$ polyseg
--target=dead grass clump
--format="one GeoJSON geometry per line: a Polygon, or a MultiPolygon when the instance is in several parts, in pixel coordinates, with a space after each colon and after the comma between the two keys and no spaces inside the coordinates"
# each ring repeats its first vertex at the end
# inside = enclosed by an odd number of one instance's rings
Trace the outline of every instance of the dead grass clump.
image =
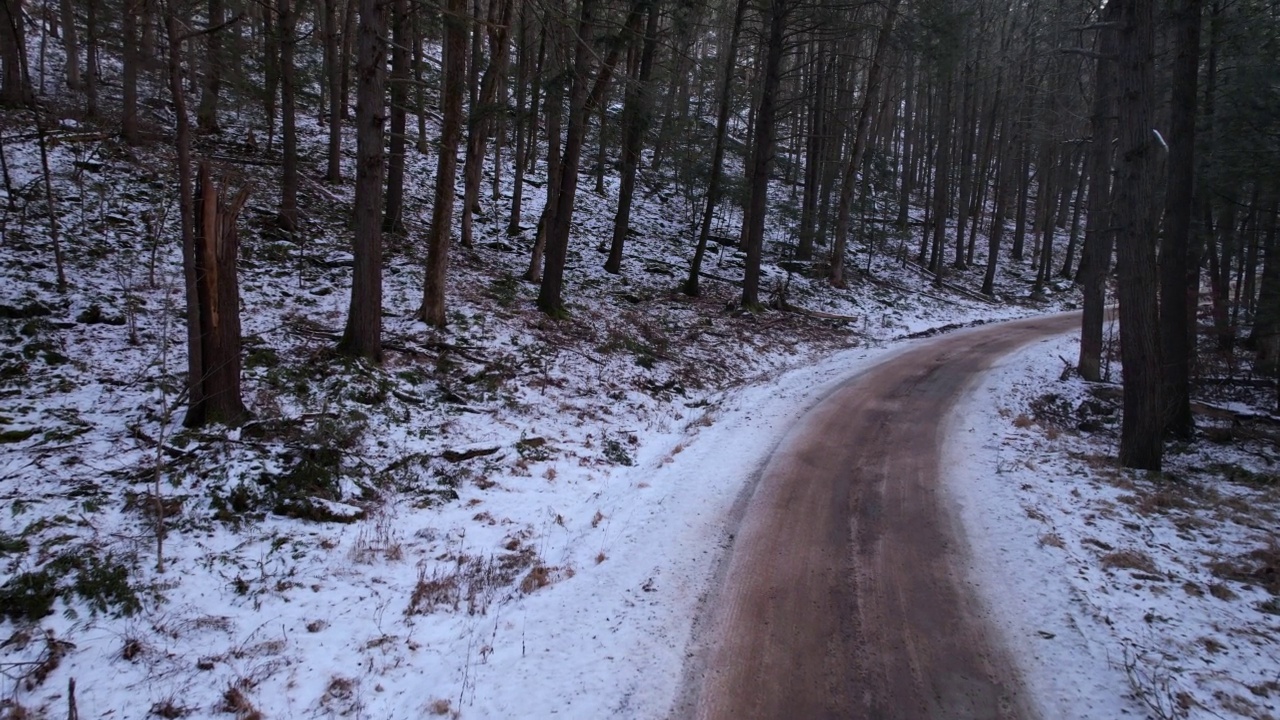
{"type": "Polygon", "coordinates": [[[1221,583],[1214,583],[1209,586],[1209,593],[1215,598],[1227,601],[1237,600],[1239,596],[1227,586],[1221,583]]]}
{"type": "Polygon", "coordinates": [[[394,525],[394,518],[387,507],[380,507],[368,513],[366,521],[361,523],[350,552],[351,559],[357,563],[370,564],[380,556],[387,561],[397,561],[403,558],[403,547],[394,525]]]}
{"type": "Polygon", "coordinates": [[[591,526],[593,529],[598,527],[601,522],[606,518],[598,509],[594,515],[591,522],[591,526]]]}
{"type": "Polygon", "coordinates": [[[562,568],[539,564],[533,567],[521,582],[519,587],[522,593],[528,594],[559,581],[573,576],[573,570],[569,568],[562,568]]]}
{"type": "Polygon", "coordinates": [[[242,682],[228,686],[224,692],[219,711],[235,715],[236,720],[263,720],[263,715],[251,702],[241,687],[242,682]]]}
{"type": "Polygon", "coordinates": [[[149,711],[149,715],[164,718],[171,720],[184,717],[192,713],[192,709],[182,705],[173,697],[169,697],[153,704],[149,711]]]}
{"type": "Polygon", "coordinates": [[[595,560],[596,564],[601,564],[607,559],[607,555],[602,551],[597,554],[595,560]]]}
{"type": "Polygon", "coordinates": [[[451,714],[451,701],[447,699],[435,699],[429,703],[427,710],[433,715],[442,716],[451,714]]]}
{"type": "Polygon", "coordinates": [[[1017,428],[1022,429],[1026,429],[1032,426],[1034,422],[1032,418],[1024,414],[1019,414],[1013,421],[1013,425],[1017,428]]]}
{"type": "Polygon", "coordinates": [[[440,609],[457,611],[465,604],[468,614],[484,614],[504,589],[509,588],[524,569],[537,563],[537,554],[530,548],[521,548],[517,551],[488,558],[460,555],[452,565],[439,565],[429,569],[424,564],[418,567],[418,579],[405,612],[406,615],[428,614],[440,609]]]}
{"type": "Polygon", "coordinates": [[[1226,645],[1219,641],[1213,638],[1205,636],[1200,638],[1198,642],[1205,650],[1211,654],[1217,654],[1222,652],[1226,649],[1226,645]]]}
{"type": "Polygon", "coordinates": [[[1145,552],[1138,550],[1125,549],[1110,552],[1102,556],[1101,563],[1104,568],[1115,569],[1130,569],[1152,574],[1157,573],[1157,568],[1152,558],[1145,552]]]}
{"type": "Polygon", "coordinates": [[[1251,551],[1243,556],[1232,559],[1215,561],[1209,564],[1209,569],[1218,577],[1243,583],[1259,585],[1274,595],[1280,596],[1280,543],[1273,539],[1268,545],[1251,551]]]}
{"type": "Polygon", "coordinates": [[[0,700],[0,720],[29,720],[33,717],[32,713],[14,699],[8,698],[4,698],[0,700]]]}

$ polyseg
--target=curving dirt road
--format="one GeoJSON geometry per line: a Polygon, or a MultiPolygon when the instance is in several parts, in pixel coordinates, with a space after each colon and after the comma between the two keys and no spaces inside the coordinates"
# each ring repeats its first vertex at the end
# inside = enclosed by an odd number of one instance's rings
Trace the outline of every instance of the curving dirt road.
{"type": "Polygon", "coordinates": [[[1016,673],[959,570],[965,547],[950,510],[940,501],[938,483],[940,437],[948,413],[970,382],[1001,356],[1033,340],[1066,331],[1079,324],[1077,313],[1011,322],[934,339],[852,379],[824,399],[794,427],[764,467],[728,559],[723,584],[700,620],[705,649],[690,661],[685,702],[677,715],[710,720],[860,718],[919,720],[1030,718],[1016,673]]]}

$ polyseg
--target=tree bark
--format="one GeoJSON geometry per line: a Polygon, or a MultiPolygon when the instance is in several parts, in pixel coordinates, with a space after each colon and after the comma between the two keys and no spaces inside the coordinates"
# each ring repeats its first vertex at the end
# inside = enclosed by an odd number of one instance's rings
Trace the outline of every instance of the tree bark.
{"type": "Polygon", "coordinates": [[[539,308],[548,315],[559,316],[564,314],[562,295],[564,266],[566,262],[569,232],[578,183],[578,173],[588,111],[588,74],[593,53],[591,43],[594,30],[596,0],[581,0],[570,94],[570,112],[565,143],[560,166],[560,186],[554,212],[547,227],[546,252],[541,285],[537,302],[539,308]]]}
{"type": "Polygon", "coordinates": [[[62,17],[62,37],[66,63],[65,69],[68,89],[78,90],[82,87],[79,59],[79,51],[78,32],[72,0],[60,0],[60,13],[62,17]]]}
{"type": "Polygon", "coordinates": [[[337,185],[342,182],[341,164],[342,88],[342,73],[340,67],[343,63],[340,51],[338,28],[338,10],[339,0],[320,0],[324,5],[324,64],[325,80],[328,85],[328,135],[326,179],[329,184],[337,185]]]}
{"type": "Polygon", "coordinates": [[[742,26],[748,0],[737,0],[732,28],[722,72],[715,139],[713,147],[710,171],[697,243],[689,274],[681,290],[687,295],[694,298],[700,294],[699,276],[716,207],[720,199],[722,177],[729,116],[732,109],[733,85],[742,26]]]}
{"type": "MultiPolygon", "coordinates": [[[[215,133],[219,131],[218,110],[222,67],[225,61],[223,57],[221,32],[215,31],[205,34],[206,52],[202,81],[200,102],[197,114],[197,126],[202,133],[215,133]]],[[[208,28],[219,27],[225,20],[225,9],[224,0],[207,0],[208,28]]]]}
{"type": "Polygon", "coordinates": [[[464,196],[462,209],[460,242],[465,247],[473,246],[473,214],[478,210],[486,142],[493,126],[492,121],[498,110],[493,106],[501,75],[505,75],[509,50],[508,37],[511,21],[513,0],[491,0],[490,8],[492,17],[487,31],[490,49],[489,60],[482,77],[475,104],[471,107],[463,175],[464,183],[464,196]]]}
{"type": "Polygon", "coordinates": [[[295,90],[296,86],[296,70],[294,66],[294,59],[296,40],[297,9],[292,0],[277,0],[279,43],[282,127],[282,161],[281,200],[278,219],[281,228],[287,232],[294,232],[298,226],[297,196],[299,180],[298,169],[295,90]]]}
{"type": "Polygon", "coordinates": [[[867,76],[853,141],[853,146],[848,163],[845,167],[838,208],[829,280],[834,287],[844,287],[844,260],[850,223],[854,188],[865,156],[871,124],[878,106],[877,99],[880,81],[892,31],[896,19],[899,0],[890,0],[885,17],[878,34],[872,61],[867,76]]]}
{"type": "Polygon", "coordinates": [[[1280,203],[1273,199],[1266,215],[1263,270],[1259,285],[1258,306],[1252,333],[1255,347],[1253,370],[1256,374],[1273,377],[1280,375],[1280,243],[1277,239],[1278,214],[1280,210],[1280,203]]]}
{"type": "Polygon", "coordinates": [[[629,222],[636,178],[644,137],[651,123],[652,115],[650,96],[650,84],[657,44],[659,14],[656,2],[650,1],[647,8],[648,16],[638,72],[634,83],[629,84],[624,105],[624,132],[622,152],[622,166],[618,201],[609,256],[604,267],[607,272],[616,274],[620,272],[626,235],[629,229],[629,222]]]}
{"type": "Polygon", "coordinates": [[[793,9],[788,0],[770,0],[768,15],[768,33],[762,77],[762,86],[756,119],[754,144],[749,175],[750,196],[745,247],[746,258],[741,305],[744,309],[753,310],[759,308],[759,282],[769,177],[774,155],[774,135],[778,106],[778,92],[781,81],[782,62],[785,50],[785,33],[788,16],[793,9]]]}
{"type": "Polygon", "coordinates": [[[1115,192],[1114,224],[1117,232],[1121,357],[1124,376],[1120,461],[1125,467],[1152,470],[1161,470],[1164,408],[1161,398],[1161,372],[1155,256],[1154,197],[1154,137],[1151,130],[1154,111],[1154,41],[1153,0],[1111,0],[1119,5],[1120,37],[1117,65],[1120,170],[1115,192]]]}
{"type": "Polygon", "coordinates": [[[406,133],[408,90],[411,60],[409,46],[412,41],[410,8],[408,0],[391,0],[391,20],[393,41],[391,51],[391,72],[389,80],[390,102],[390,132],[387,171],[385,211],[382,228],[383,232],[400,235],[405,232],[404,211],[405,154],[407,146],[406,133]]]}
{"type": "MultiPolygon", "coordinates": [[[[122,20],[122,92],[121,135],[126,144],[135,145],[140,142],[138,119],[138,103],[137,90],[139,65],[141,61],[137,47],[137,15],[142,0],[124,0],[122,20]]],[[[173,50],[175,53],[180,51],[180,47],[173,50]]]]}
{"type": "Polygon", "coordinates": [[[1194,145],[1202,4],[1201,0],[1181,0],[1176,12],[1174,32],[1176,55],[1173,62],[1173,81],[1165,222],[1160,258],[1160,337],[1164,363],[1162,392],[1165,405],[1164,431],[1179,438],[1190,438],[1194,425],[1190,404],[1190,360],[1194,335],[1193,319],[1199,289],[1189,284],[1189,257],[1195,159],[1194,145]]]}
{"type": "MultiPolygon", "coordinates": [[[[1111,216],[1111,189],[1114,99],[1114,69],[1109,58],[1116,53],[1116,32],[1107,25],[1098,31],[1097,48],[1100,57],[1095,62],[1095,78],[1091,125],[1092,138],[1088,148],[1087,165],[1089,176],[1088,203],[1084,246],[1079,274],[1082,285],[1082,335],[1077,368],[1083,378],[1091,383],[1102,380],[1103,333],[1106,299],[1106,280],[1110,271],[1114,240],[1111,216]]],[[[1103,23],[1116,23],[1117,6],[1108,5],[1103,16],[1103,23]]]]}
{"type": "Polygon", "coordinates": [[[356,130],[357,152],[353,244],[354,263],[351,299],[347,321],[338,349],[343,354],[380,363],[382,359],[381,324],[382,302],[382,248],[381,225],[384,164],[385,83],[386,65],[386,27],[385,6],[383,0],[360,0],[358,39],[356,130]]]}
{"type": "Polygon", "coordinates": [[[428,233],[428,251],[424,296],[420,317],[435,328],[446,327],[445,287],[451,238],[458,147],[461,143],[464,95],[466,91],[467,39],[467,0],[448,0],[444,15],[444,58],[442,100],[443,119],[441,145],[437,159],[437,179],[434,205],[428,233]]]}

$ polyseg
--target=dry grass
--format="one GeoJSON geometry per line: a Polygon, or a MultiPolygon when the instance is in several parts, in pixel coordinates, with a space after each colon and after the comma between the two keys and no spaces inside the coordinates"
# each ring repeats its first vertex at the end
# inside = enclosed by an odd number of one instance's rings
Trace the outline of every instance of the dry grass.
{"type": "Polygon", "coordinates": [[[1153,559],[1144,551],[1129,549],[1122,549],[1105,554],[1101,558],[1101,563],[1104,568],[1113,569],[1126,569],[1137,570],[1145,573],[1156,574],[1158,570],[1153,559]]]}
{"type": "Polygon", "coordinates": [[[1034,425],[1034,420],[1026,414],[1020,414],[1013,420],[1013,424],[1016,428],[1023,429],[1027,429],[1034,425]]]}
{"type": "MultiPolygon", "coordinates": [[[[491,604],[497,600],[503,590],[509,588],[524,569],[537,564],[537,554],[531,548],[521,548],[511,553],[487,558],[461,555],[450,565],[439,565],[429,569],[425,564],[418,567],[418,579],[405,612],[406,615],[428,614],[441,609],[457,611],[465,605],[468,614],[485,614],[491,604]]],[[[507,546],[519,548],[519,541],[514,539],[507,546]]],[[[522,590],[527,578],[519,584],[522,590]]]]}
{"type": "Polygon", "coordinates": [[[251,702],[241,687],[242,683],[230,685],[224,692],[219,711],[235,715],[236,720],[263,720],[263,715],[251,702]]]}
{"type": "Polygon", "coordinates": [[[530,570],[518,586],[523,594],[528,594],[574,575],[572,568],[562,568],[538,564],[530,570]]]}
{"type": "Polygon", "coordinates": [[[1221,583],[1214,583],[1209,585],[1209,591],[1212,596],[1221,600],[1230,601],[1236,600],[1239,596],[1227,586],[1221,583]]]}
{"type": "Polygon", "coordinates": [[[1209,564],[1209,568],[1217,577],[1238,582],[1260,586],[1272,594],[1280,597],[1280,542],[1273,538],[1267,545],[1235,558],[1215,561],[1209,564]]]}
{"type": "Polygon", "coordinates": [[[598,528],[599,524],[606,518],[598,509],[594,514],[591,523],[591,528],[598,528]]]}

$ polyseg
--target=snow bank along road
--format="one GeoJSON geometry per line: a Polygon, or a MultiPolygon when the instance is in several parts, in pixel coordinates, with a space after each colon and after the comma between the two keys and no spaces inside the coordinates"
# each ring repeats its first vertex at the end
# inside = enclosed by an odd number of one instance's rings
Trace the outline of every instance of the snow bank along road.
{"type": "Polygon", "coordinates": [[[1077,313],[1016,321],[942,337],[862,373],[836,389],[795,425],[765,465],[729,557],[722,588],[707,606],[705,657],[691,664],[684,712],[698,718],[1022,718],[1030,715],[1017,674],[961,573],[964,546],[955,520],[941,502],[938,484],[940,436],[948,412],[975,377],[1001,356],[1037,338],[1067,331],[1078,325],[1077,313]]]}

